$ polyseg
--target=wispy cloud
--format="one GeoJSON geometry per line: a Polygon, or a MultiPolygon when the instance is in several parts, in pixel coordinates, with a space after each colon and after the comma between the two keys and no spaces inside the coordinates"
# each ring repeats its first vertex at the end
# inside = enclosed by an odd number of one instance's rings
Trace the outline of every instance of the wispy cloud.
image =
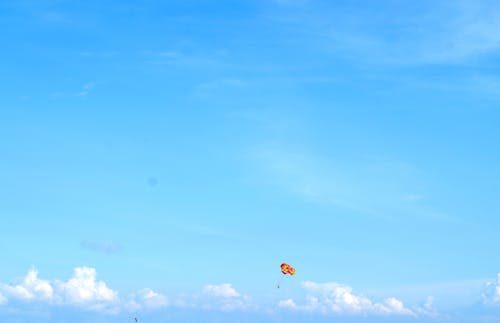
{"type": "Polygon", "coordinates": [[[95,88],[96,84],[95,82],[88,82],[82,86],[81,91],[77,93],[77,96],[83,97],[87,96],[90,92],[91,90],[95,88]]]}
{"type": "Polygon", "coordinates": [[[387,64],[459,64],[482,55],[496,54],[500,48],[500,7],[497,2],[486,1],[459,1],[442,3],[433,1],[416,3],[411,6],[398,7],[397,3],[385,3],[387,10],[380,12],[380,5],[371,7],[367,6],[361,10],[353,10],[349,6],[326,8],[318,6],[315,2],[302,3],[301,9],[280,14],[271,14],[270,19],[280,21],[283,25],[307,35],[308,40],[325,49],[334,55],[365,62],[387,64]]]}
{"type": "Polygon", "coordinates": [[[352,210],[363,214],[386,218],[391,218],[393,214],[401,213],[447,221],[457,221],[452,217],[437,211],[425,204],[422,180],[423,172],[413,165],[396,160],[371,156],[360,156],[357,160],[347,163],[339,159],[326,158],[309,152],[288,150],[276,145],[265,145],[252,150],[251,157],[259,166],[262,173],[262,184],[274,185],[314,203],[328,204],[352,210]]]}
{"type": "Polygon", "coordinates": [[[83,99],[87,97],[95,88],[98,84],[97,82],[87,82],[82,85],[80,89],[76,91],[74,90],[55,91],[50,94],[50,98],[54,100],[66,99],[75,98],[75,97],[83,99]]]}
{"type": "Polygon", "coordinates": [[[454,15],[445,15],[440,19],[436,19],[435,23],[428,27],[437,29],[437,33],[429,34],[430,39],[425,38],[422,34],[423,49],[420,54],[423,62],[439,63],[454,62],[459,62],[482,55],[496,53],[500,48],[500,8],[497,3],[486,1],[457,1],[459,2],[449,4],[455,7],[449,8],[454,15]]]}

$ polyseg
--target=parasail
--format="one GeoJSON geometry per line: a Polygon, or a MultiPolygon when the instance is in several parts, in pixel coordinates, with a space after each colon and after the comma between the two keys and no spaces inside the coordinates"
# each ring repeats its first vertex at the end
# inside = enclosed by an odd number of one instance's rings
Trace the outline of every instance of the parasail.
{"type": "Polygon", "coordinates": [[[286,274],[293,275],[294,275],[296,271],[295,268],[288,264],[284,263],[281,264],[281,269],[282,273],[286,275],[286,274]]]}

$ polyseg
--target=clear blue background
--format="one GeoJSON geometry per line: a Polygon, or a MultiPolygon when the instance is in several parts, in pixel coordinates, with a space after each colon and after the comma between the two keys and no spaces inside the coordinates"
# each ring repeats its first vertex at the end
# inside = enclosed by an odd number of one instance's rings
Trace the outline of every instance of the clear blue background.
{"type": "Polygon", "coordinates": [[[25,0],[0,2],[0,229],[0,282],[9,283],[35,265],[43,278],[68,278],[74,266],[92,266],[110,287],[125,292],[148,286],[167,295],[196,290],[205,284],[230,282],[236,289],[263,300],[279,296],[269,296],[283,260],[297,267],[297,277],[289,283],[291,296],[300,294],[299,281],[338,282],[375,297],[395,296],[412,305],[424,301],[426,296],[435,296],[436,307],[466,311],[480,300],[481,285],[500,271],[499,245],[500,139],[500,63],[500,6],[488,1],[286,1],[74,1],[25,0]]]}

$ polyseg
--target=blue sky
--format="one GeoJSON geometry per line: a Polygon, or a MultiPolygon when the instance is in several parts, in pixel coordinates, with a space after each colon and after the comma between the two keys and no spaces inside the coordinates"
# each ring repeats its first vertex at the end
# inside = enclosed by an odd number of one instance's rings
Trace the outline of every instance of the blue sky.
{"type": "Polygon", "coordinates": [[[334,320],[345,322],[498,322],[500,311],[499,207],[500,121],[500,6],[493,1],[314,1],[310,0],[196,1],[107,1],[22,0],[0,2],[0,89],[0,248],[0,318],[7,322],[124,322],[138,316],[144,322],[246,322],[320,322],[334,320]],[[278,266],[284,261],[296,267],[297,275],[283,279],[278,266]]]}

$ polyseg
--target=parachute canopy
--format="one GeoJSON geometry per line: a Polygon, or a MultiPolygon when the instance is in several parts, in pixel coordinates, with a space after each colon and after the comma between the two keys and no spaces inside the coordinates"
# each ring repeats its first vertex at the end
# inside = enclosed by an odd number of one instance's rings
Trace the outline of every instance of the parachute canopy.
{"type": "Polygon", "coordinates": [[[296,270],[291,265],[284,263],[281,264],[281,269],[282,273],[286,275],[286,274],[293,275],[295,274],[296,270]]]}

